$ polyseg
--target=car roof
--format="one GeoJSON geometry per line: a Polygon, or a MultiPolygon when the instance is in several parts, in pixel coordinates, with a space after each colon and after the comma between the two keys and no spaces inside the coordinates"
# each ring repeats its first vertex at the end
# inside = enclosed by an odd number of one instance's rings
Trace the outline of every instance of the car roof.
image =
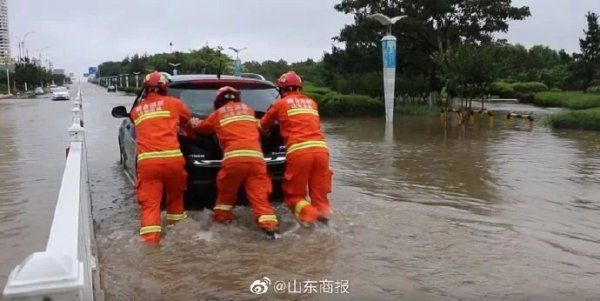
{"type": "Polygon", "coordinates": [[[269,86],[274,88],[275,86],[272,82],[265,80],[237,76],[227,75],[221,75],[220,78],[214,74],[196,74],[192,75],[181,75],[169,76],[169,85],[172,86],[189,83],[200,84],[206,83],[207,84],[221,84],[223,85],[234,84],[265,86],[269,86]]]}

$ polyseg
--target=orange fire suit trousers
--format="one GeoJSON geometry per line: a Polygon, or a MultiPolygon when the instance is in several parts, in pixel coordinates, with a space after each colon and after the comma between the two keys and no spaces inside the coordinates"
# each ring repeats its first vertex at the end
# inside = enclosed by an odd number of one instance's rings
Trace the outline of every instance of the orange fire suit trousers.
{"type": "Polygon", "coordinates": [[[320,215],[328,215],[332,213],[327,195],[331,192],[332,180],[332,173],[329,167],[329,154],[325,152],[311,152],[307,153],[292,154],[287,157],[287,164],[284,176],[283,187],[285,202],[296,217],[304,221],[314,222],[314,216],[304,218],[303,208],[311,205],[316,209],[320,215]],[[310,197],[310,202],[306,199],[307,193],[307,186],[310,197]]]}
{"type": "Polygon", "coordinates": [[[156,159],[145,159],[138,162],[136,191],[141,213],[141,223],[140,234],[145,241],[152,244],[156,244],[160,241],[161,233],[161,203],[163,195],[163,189],[166,193],[167,221],[171,224],[175,223],[187,217],[184,208],[183,196],[187,185],[187,174],[184,167],[185,161],[181,156],[176,158],[156,159]]]}
{"type": "Polygon", "coordinates": [[[214,217],[217,222],[231,221],[233,216],[231,211],[237,200],[239,190],[241,185],[245,185],[245,189],[248,200],[253,210],[256,221],[260,228],[267,230],[274,230],[277,226],[277,220],[274,210],[269,201],[272,184],[267,172],[266,165],[261,162],[225,162],[221,168],[217,176],[217,182],[218,194],[214,210],[214,217]]]}

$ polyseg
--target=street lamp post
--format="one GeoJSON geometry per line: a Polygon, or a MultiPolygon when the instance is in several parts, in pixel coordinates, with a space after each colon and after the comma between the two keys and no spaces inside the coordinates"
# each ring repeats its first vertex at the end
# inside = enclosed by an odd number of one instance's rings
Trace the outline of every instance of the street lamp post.
{"type": "Polygon", "coordinates": [[[173,67],[173,75],[178,75],[178,70],[175,68],[177,67],[182,63],[168,63],[169,65],[173,67]]]}
{"type": "Polygon", "coordinates": [[[25,40],[29,34],[35,33],[35,31],[30,31],[26,33],[25,33],[21,39],[20,43],[19,44],[19,61],[21,61],[24,56],[26,51],[25,48],[25,40]]]}
{"type": "Polygon", "coordinates": [[[9,66],[11,59],[9,56],[5,56],[4,59],[5,66],[6,68],[7,86],[7,91],[8,95],[11,95],[10,79],[10,75],[9,66]]]}
{"type": "Polygon", "coordinates": [[[136,89],[140,88],[139,87],[139,76],[140,72],[133,72],[133,73],[135,76],[136,89]]]}
{"type": "Polygon", "coordinates": [[[242,48],[238,49],[236,48],[230,47],[228,48],[236,53],[236,59],[234,62],[234,75],[239,76],[240,76],[241,72],[241,60],[239,56],[239,53],[242,51],[248,49],[246,48],[242,48]]]}
{"type": "Polygon", "coordinates": [[[375,14],[368,17],[379,21],[382,25],[387,26],[387,33],[382,39],[383,72],[384,82],[384,93],[386,117],[386,123],[393,123],[394,111],[394,104],[396,72],[396,49],[397,39],[392,34],[392,25],[407,16],[402,15],[391,18],[382,14],[375,14]]]}

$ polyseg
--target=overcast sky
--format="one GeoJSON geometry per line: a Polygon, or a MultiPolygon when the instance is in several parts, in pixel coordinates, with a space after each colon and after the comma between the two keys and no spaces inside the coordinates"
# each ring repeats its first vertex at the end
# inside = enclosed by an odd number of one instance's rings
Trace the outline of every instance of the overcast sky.
{"type": "MultiPolygon", "coordinates": [[[[106,60],[118,60],[135,53],[169,52],[169,42],[173,41],[175,50],[183,51],[200,48],[205,45],[230,47],[249,47],[242,54],[242,60],[286,59],[291,62],[312,58],[319,59],[324,52],[331,49],[332,39],[344,25],[352,22],[352,17],[335,11],[332,6],[341,0],[128,0],[8,0],[12,50],[15,57],[18,52],[17,44],[25,33],[33,31],[25,40],[30,56],[39,56],[39,48],[50,47],[42,51],[42,57],[50,59],[56,68],[64,68],[71,72],[81,73],[86,71],[88,66],[95,66],[106,60]]],[[[529,5],[533,16],[525,21],[513,22],[509,34],[499,36],[508,38],[510,42],[528,45],[542,44],[572,52],[579,51],[578,39],[586,25],[585,13],[590,10],[600,13],[600,0],[514,0],[515,5],[529,5]]]]}

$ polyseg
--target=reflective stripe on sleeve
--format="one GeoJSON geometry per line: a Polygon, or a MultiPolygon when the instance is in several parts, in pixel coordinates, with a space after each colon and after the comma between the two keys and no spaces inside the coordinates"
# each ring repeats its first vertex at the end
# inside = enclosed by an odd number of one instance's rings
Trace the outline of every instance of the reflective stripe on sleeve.
{"type": "Polygon", "coordinates": [[[301,200],[295,205],[294,212],[296,217],[299,218],[300,213],[305,206],[310,205],[310,203],[306,200],[301,200]]]}
{"type": "Polygon", "coordinates": [[[220,210],[227,211],[231,211],[233,207],[232,205],[218,204],[212,209],[215,210],[220,210]]]}
{"type": "Polygon", "coordinates": [[[290,116],[302,114],[310,114],[314,115],[319,116],[319,115],[318,111],[314,109],[300,108],[294,108],[296,109],[291,109],[287,110],[287,115],[290,116]]]}
{"type": "Polygon", "coordinates": [[[255,157],[259,158],[264,159],[264,155],[262,152],[254,150],[234,150],[236,151],[231,151],[224,154],[223,159],[224,160],[236,157],[255,157]]]}
{"type": "Polygon", "coordinates": [[[152,233],[160,233],[161,231],[161,226],[146,226],[140,228],[140,235],[142,235],[152,233]]]}
{"type": "Polygon", "coordinates": [[[162,151],[154,152],[150,152],[140,153],[137,160],[140,161],[145,159],[154,158],[161,158],[178,157],[182,156],[181,150],[180,149],[176,149],[174,150],[162,151]]]}
{"type": "Polygon", "coordinates": [[[250,115],[238,115],[240,116],[236,116],[225,118],[221,120],[220,121],[220,125],[223,126],[233,122],[244,121],[248,121],[255,122],[256,120],[256,118],[254,116],[250,115]]]}
{"type": "Polygon", "coordinates": [[[276,222],[278,221],[276,215],[261,215],[260,217],[259,215],[258,221],[259,223],[266,222],[276,222]]]}
{"type": "Polygon", "coordinates": [[[173,221],[179,221],[187,218],[187,212],[184,211],[182,214],[167,214],[167,219],[173,221]]]}
{"type": "Polygon", "coordinates": [[[156,111],[147,113],[142,115],[135,119],[134,123],[135,125],[139,125],[142,122],[149,119],[164,117],[170,117],[170,111],[164,110],[159,110],[161,111],[156,111]]]}
{"type": "Polygon", "coordinates": [[[294,144],[289,147],[287,151],[287,155],[297,150],[313,147],[318,147],[327,148],[327,145],[325,141],[308,141],[300,143],[294,144]]]}

